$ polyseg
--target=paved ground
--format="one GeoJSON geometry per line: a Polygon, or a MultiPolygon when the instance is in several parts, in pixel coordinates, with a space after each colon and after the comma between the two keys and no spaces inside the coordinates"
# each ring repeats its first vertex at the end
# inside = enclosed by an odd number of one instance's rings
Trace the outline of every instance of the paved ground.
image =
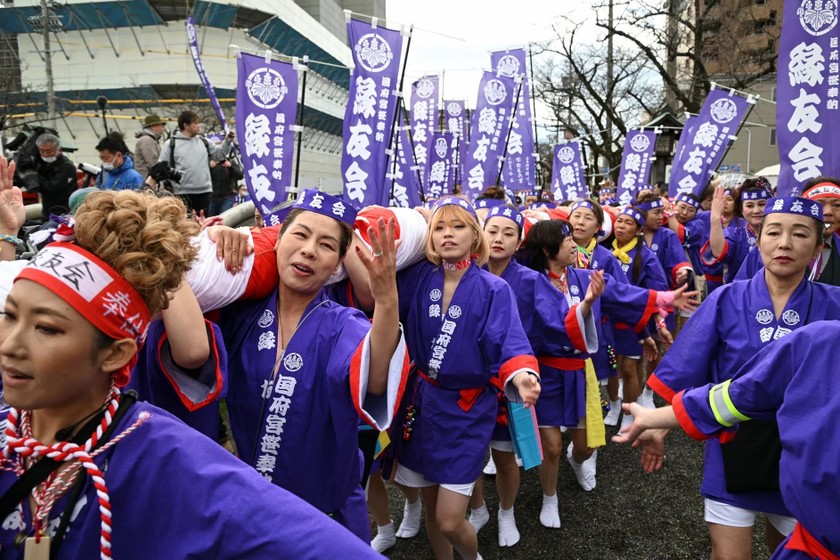
{"type": "MultiPolygon", "coordinates": [[[[610,443],[599,452],[597,487],[589,494],[580,489],[567,463],[562,460],[559,485],[561,528],[554,530],[541,527],[538,518],[542,496],[536,469],[523,474],[522,485],[516,505],[516,517],[522,540],[513,548],[498,548],[496,517],[498,503],[493,478],[485,477],[486,499],[492,518],[479,534],[479,551],[485,559],[571,559],[594,560],[701,559],[710,557],[710,546],[703,518],[703,504],[699,493],[704,445],[676,432],[669,436],[666,465],[659,473],[644,475],[638,462],[639,451],[610,443]]],[[[433,558],[423,527],[415,539],[401,540],[387,555],[393,559],[418,559],[433,558]]],[[[402,514],[402,495],[390,487],[392,514],[398,519],[402,514]]],[[[766,559],[768,555],[760,530],[756,536],[753,559],[766,559]]],[[[607,428],[607,439],[616,432],[616,428],[607,428]]]]}

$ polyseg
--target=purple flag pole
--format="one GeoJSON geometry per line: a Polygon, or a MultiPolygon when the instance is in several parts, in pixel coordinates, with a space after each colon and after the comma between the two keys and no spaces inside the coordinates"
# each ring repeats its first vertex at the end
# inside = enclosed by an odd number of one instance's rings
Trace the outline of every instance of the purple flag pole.
{"type": "Polygon", "coordinates": [[[635,198],[642,186],[647,184],[650,169],[652,162],[655,158],[655,146],[657,134],[655,130],[640,130],[630,129],[625,138],[621,167],[617,187],[617,199],[622,206],[630,205],[635,198]]]}
{"type": "MultiPolygon", "coordinates": [[[[405,53],[402,58],[401,63],[401,70],[398,89],[397,90],[397,96],[399,96],[399,103],[392,122],[391,131],[388,145],[391,146],[393,142],[400,111],[404,111],[404,104],[402,99],[407,60],[412,40],[413,30],[413,23],[408,29],[405,53]]],[[[390,198],[394,198],[394,186],[395,182],[392,178],[390,198]]],[[[396,154],[394,154],[394,160],[396,160],[396,154]]]]}
{"type": "Polygon", "coordinates": [[[186,21],[186,28],[191,55],[198,75],[207,94],[213,108],[224,130],[228,132],[228,126],[212,84],[210,82],[200,57],[195,26],[194,16],[191,12],[186,21]]]}
{"type": "Polygon", "coordinates": [[[501,184],[501,179],[505,164],[505,160],[507,155],[508,147],[511,133],[513,129],[513,125],[518,107],[522,86],[522,80],[517,77],[516,80],[518,83],[517,91],[513,107],[513,111],[510,117],[511,125],[508,129],[502,154],[496,184],[501,184]]]}
{"type": "Polygon", "coordinates": [[[415,144],[413,136],[413,131],[407,114],[404,111],[403,116],[405,125],[409,126],[408,135],[408,139],[410,144],[412,156],[414,163],[413,167],[416,173],[417,183],[420,194],[424,201],[425,201],[424,189],[422,177],[421,167],[416,160],[416,153],[415,144]]]}
{"type": "Polygon", "coordinates": [[[531,43],[529,43],[528,53],[529,57],[530,69],[529,67],[530,80],[529,84],[531,97],[532,109],[531,117],[533,122],[534,134],[534,147],[535,153],[533,153],[536,178],[541,189],[543,186],[543,175],[539,165],[540,157],[539,148],[538,133],[536,115],[536,99],[534,91],[533,58],[532,54],[531,43]]]}

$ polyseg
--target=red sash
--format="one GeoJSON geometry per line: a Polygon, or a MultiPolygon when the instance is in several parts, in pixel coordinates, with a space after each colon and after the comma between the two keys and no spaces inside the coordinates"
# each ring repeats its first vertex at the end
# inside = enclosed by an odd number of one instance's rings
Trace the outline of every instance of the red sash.
{"type": "Polygon", "coordinates": [[[801,523],[797,523],[794,530],[784,548],[803,552],[813,559],[824,560],[840,560],[840,557],[830,551],[823,545],[803,527],[801,523]]]}

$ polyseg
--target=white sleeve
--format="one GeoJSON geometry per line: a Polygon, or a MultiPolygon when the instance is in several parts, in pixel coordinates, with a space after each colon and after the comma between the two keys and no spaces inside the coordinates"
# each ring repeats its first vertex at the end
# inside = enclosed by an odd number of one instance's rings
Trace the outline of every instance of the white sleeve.
{"type": "MultiPolygon", "coordinates": [[[[400,392],[407,375],[409,363],[405,341],[402,330],[400,325],[400,340],[389,364],[388,379],[385,394],[381,396],[368,395],[367,390],[369,377],[370,355],[370,332],[365,336],[358,374],[358,385],[351,382],[352,398],[362,419],[377,430],[382,431],[386,430],[390,427],[399,404],[400,392]]],[[[351,376],[357,373],[351,371],[351,376]]]]}
{"type": "MultiPolygon", "coordinates": [[[[198,256],[187,273],[186,279],[192,289],[203,313],[223,307],[239,299],[245,292],[252,272],[255,258],[254,254],[247,256],[240,272],[235,275],[227,271],[223,262],[219,262],[216,256],[216,244],[210,240],[206,231],[191,240],[194,246],[198,248],[199,252],[198,256]]],[[[241,227],[237,231],[248,234],[249,244],[253,248],[253,240],[249,227],[241,227]]]]}
{"type": "Polygon", "coordinates": [[[14,280],[17,276],[30,261],[25,260],[17,260],[13,261],[0,261],[0,311],[5,311],[5,301],[12,288],[14,280]]]}

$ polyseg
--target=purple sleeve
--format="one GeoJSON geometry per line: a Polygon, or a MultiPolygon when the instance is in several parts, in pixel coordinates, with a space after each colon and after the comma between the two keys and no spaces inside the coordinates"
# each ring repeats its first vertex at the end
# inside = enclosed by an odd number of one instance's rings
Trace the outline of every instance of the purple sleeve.
{"type": "Polygon", "coordinates": [[[644,329],[656,309],[656,294],[650,290],[638,287],[628,283],[623,283],[614,279],[611,275],[605,273],[605,289],[600,299],[601,310],[610,317],[618,329],[625,329],[629,328],[638,333],[644,329]]]}

